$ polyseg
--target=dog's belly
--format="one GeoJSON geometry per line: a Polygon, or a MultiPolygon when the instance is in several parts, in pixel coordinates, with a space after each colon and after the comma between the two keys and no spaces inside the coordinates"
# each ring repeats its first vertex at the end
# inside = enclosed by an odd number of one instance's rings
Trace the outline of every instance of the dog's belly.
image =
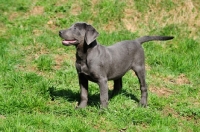
{"type": "Polygon", "coordinates": [[[108,80],[115,80],[119,78],[120,78],[125,75],[128,70],[127,70],[123,72],[116,72],[111,74],[113,75],[109,75],[107,76],[108,80]]]}
{"type": "Polygon", "coordinates": [[[114,65],[114,64],[109,66],[109,70],[107,72],[107,76],[108,80],[114,80],[119,78],[125,75],[127,71],[129,71],[131,68],[131,61],[124,63],[117,63],[121,65],[114,65]]]}
{"type": "MultiPolygon", "coordinates": [[[[98,82],[98,79],[93,76],[89,75],[87,75],[82,73],[80,74],[84,75],[84,77],[88,79],[90,81],[96,83],[98,82]]],[[[125,74],[117,76],[110,78],[108,78],[108,81],[115,80],[120,78],[125,74]]]]}

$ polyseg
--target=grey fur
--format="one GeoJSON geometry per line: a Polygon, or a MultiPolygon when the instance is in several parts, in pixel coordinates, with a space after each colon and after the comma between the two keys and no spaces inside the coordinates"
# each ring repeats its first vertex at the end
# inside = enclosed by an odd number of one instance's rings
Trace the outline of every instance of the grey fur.
{"type": "Polygon", "coordinates": [[[88,81],[96,82],[99,86],[100,90],[100,99],[101,107],[106,108],[108,105],[108,86],[107,84],[108,80],[114,80],[114,89],[112,95],[114,95],[120,91],[122,87],[122,77],[128,70],[132,69],[136,74],[138,78],[140,85],[141,95],[141,99],[139,103],[142,106],[147,106],[147,95],[148,97],[147,86],[145,80],[145,60],[144,53],[143,49],[141,45],[142,43],[154,40],[161,40],[161,41],[173,39],[173,37],[169,36],[146,36],[139,38],[135,40],[130,40],[122,41],[110,46],[106,47],[101,45],[97,43],[96,39],[99,34],[94,27],[85,23],[76,23],[68,29],[59,31],[60,37],[64,39],[62,44],[68,46],[73,44],[76,48],[76,67],[79,79],[80,88],[81,92],[81,100],[77,108],[82,108],[87,106],[88,98],[88,81]]]}

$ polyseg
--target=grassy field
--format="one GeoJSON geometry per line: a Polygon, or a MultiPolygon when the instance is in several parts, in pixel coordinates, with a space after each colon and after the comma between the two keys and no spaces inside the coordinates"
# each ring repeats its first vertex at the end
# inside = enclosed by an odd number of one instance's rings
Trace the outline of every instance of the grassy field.
{"type": "MultiPolygon", "coordinates": [[[[44,1],[38,0],[0,0],[0,90],[0,131],[7,132],[21,132],[25,131],[52,132],[99,132],[131,132],[135,131],[170,132],[200,132],[200,126],[200,29],[200,4],[199,0],[182,0],[178,1],[174,0],[127,0],[123,1],[109,0],[82,0],[78,1],[70,0],[48,0],[44,1]],[[176,37],[172,41],[160,42],[150,42],[143,45],[145,52],[146,59],[147,79],[149,95],[147,108],[141,108],[137,106],[140,95],[139,84],[135,74],[131,71],[126,74],[123,78],[123,89],[121,93],[113,98],[109,102],[109,108],[102,113],[99,113],[99,89],[96,83],[89,83],[89,105],[86,109],[74,110],[79,100],[79,89],[78,80],[75,68],[75,47],[64,47],[58,34],[59,29],[67,28],[77,21],[83,21],[92,24],[99,32],[98,42],[104,45],[109,45],[122,40],[129,40],[146,35],[170,35],[176,37]]],[[[111,93],[113,83],[109,81],[109,88],[111,93]]]]}

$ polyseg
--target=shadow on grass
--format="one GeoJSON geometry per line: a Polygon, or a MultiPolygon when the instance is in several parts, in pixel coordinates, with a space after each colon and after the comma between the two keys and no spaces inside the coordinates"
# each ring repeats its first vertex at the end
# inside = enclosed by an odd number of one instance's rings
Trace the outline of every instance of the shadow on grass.
{"type": "MultiPolygon", "coordinates": [[[[60,97],[65,99],[70,102],[80,102],[80,95],[79,91],[78,93],[73,91],[69,89],[64,89],[58,90],[54,87],[49,87],[49,89],[48,90],[52,101],[54,101],[56,97],[60,97]]],[[[89,94],[88,97],[89,98],[88,101],[88,105],[91,106],[97,106],[99,102],[99,98],[100,98],[99,94],[89,94]]]]}
{"type": "Polygon", "coordinates": [[[76,100],[79,96],[79,93],[76,93],[72,91],[69,89],[65,90],[67,89],[63,89],[59,90],[61,89],[58,90],[54,87],[49,87],[49,89],[48,90],[52,101],[54,101],[56,97],[59,97],[64,98],[71,102],[72,101],[78,101],[76,100]]]}
{"type": "MultiPolygon", "coordinates": [[[[125,95],[123,96],[129,97],[136,102],[139,103],[139,99],[133,94],[128,92],[124,89],[121,90],[121,91],[117,93],[112,96],[111,96],[109,100],[110,100],[114,97],[120,94],[125,95]]],[[[111,90],[111,92],[112,92],[112,91],[111,90]]],[[[111,94],[110,93],[110,95],[111,95],[111,94]]]]}
{"type": "MultiPolygon", "coordinates": [[[[49,87],[49,89],[48,90],[52,101],[54,101],[56,97],[60,97],[64,98],[69,101],[72,102],[76,102],[76,101],[80,102],[80,93],[75,92],[69,89],[56,90],[56,88],[54,87],[49,87]]],[[[88,97],[89,98],[88,101],[88,105],[91,106],[95,106],[99,105],[100,101],[100,94],[89,94],[88,97]]],[[[134,95],[132,93],[128,93],[126,90],[122,90],[122,91],[110,98],[109,100],[113,98],[115,96],[119,94],[122,94],[128,97],[131,97],[131,99],[138,103],[139,103],[139,99],[134,95]]],[[[109,95],[111,95],[112,91],[109,91],[109,95]]]]}
{"type": "Polygon", "coordinates": [[[123,95],[124,95],[131,98],[133,100],[138,103],[139,103],[140,100],[133,94],[132,93],[128,93],[127,91],[123,89],[122,91],[123,95]]]}

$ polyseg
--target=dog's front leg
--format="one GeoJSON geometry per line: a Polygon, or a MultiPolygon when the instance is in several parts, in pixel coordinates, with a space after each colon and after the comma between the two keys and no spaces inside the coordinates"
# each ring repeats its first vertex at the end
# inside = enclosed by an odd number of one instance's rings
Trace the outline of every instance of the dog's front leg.
{"type": "Polygon", "coordinates": [[[103,79],[99,79],[98,83],[100,90],[100,98],[101,108],[107,108],[108,104],[108,89],[107,80],[108,82],[107,78],[101,78],[103,79]]]}
{"type": "Polygon", "coordinates": [[[88,79],[85,78],[83,74],[79,74],[79,81],[81,96],[81,100],[78,106],[78,108],[83,108],[87,106],[88,98],[88,79]]]}

